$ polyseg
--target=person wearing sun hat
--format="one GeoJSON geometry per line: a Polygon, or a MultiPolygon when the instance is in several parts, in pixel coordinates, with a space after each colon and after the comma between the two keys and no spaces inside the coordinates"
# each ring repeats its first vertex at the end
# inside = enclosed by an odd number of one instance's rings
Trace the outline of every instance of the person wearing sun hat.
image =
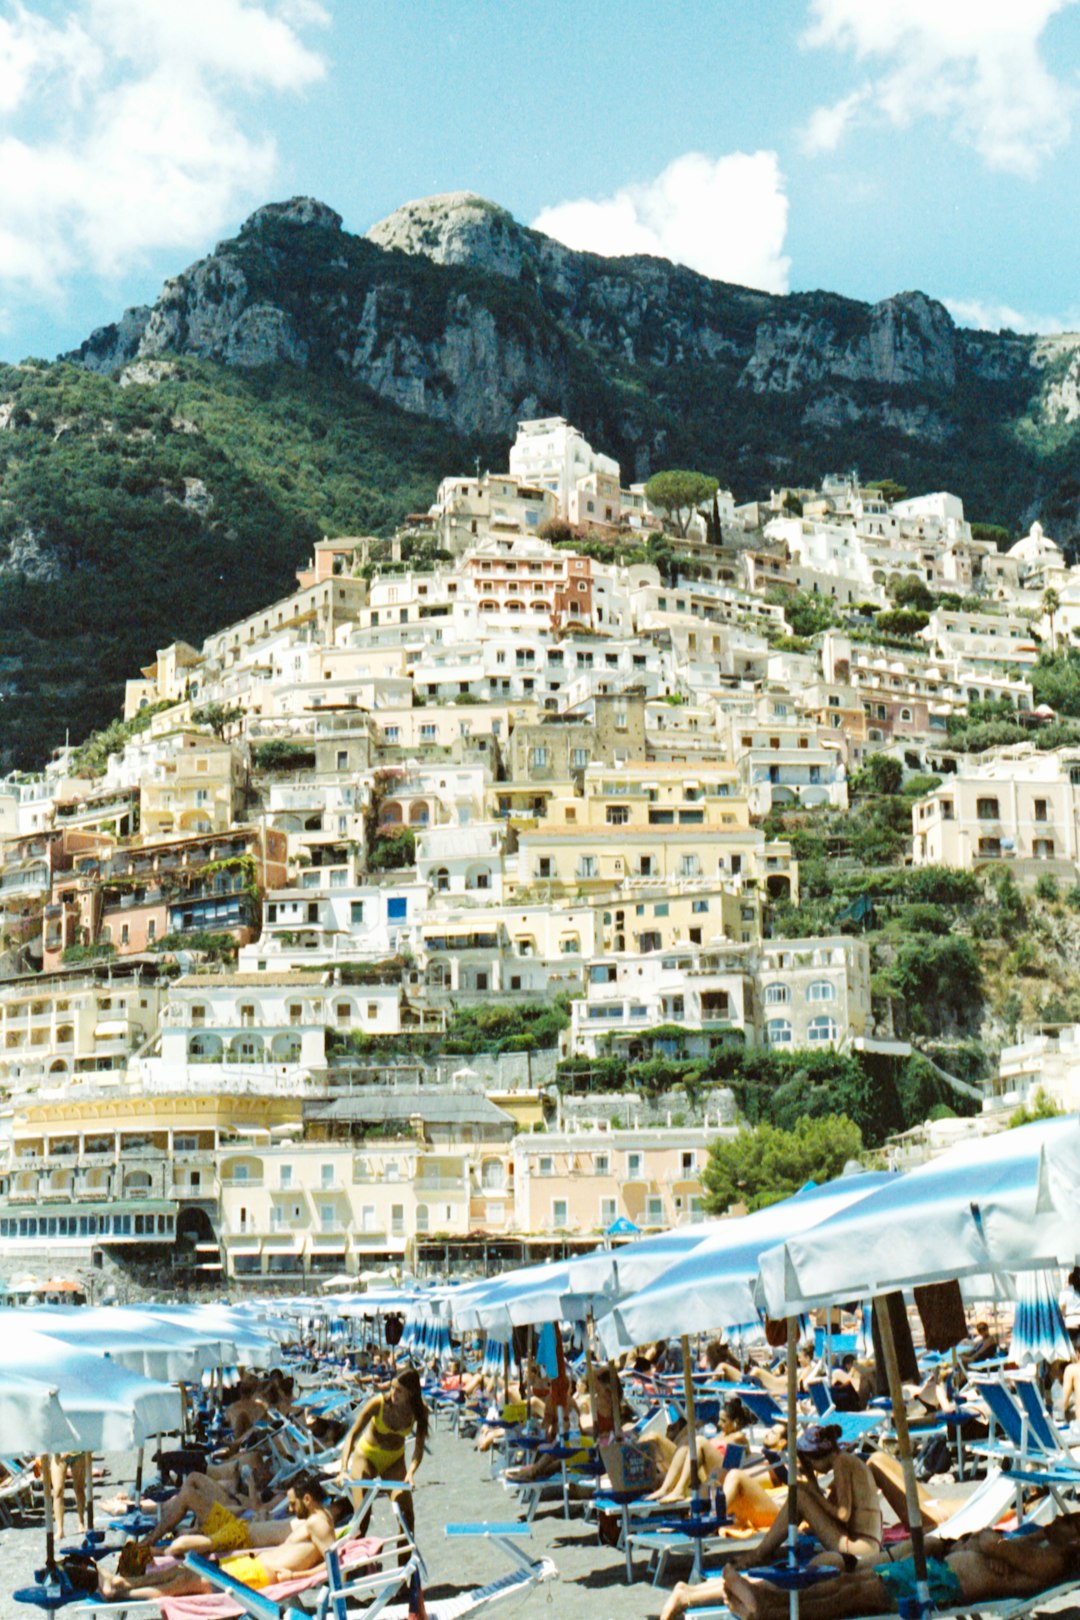
{"type": "MultiPolygon", "coordinates": [[[[840,1445],[840,1428],[835,1425],[808,1425],[796,1442],[804,1479],[799,1482],[797,1501],[799,1518],[819,1540],[825,1553],[840,1554],[845,1561],[875,1554],[881,1550],[883,1529],[882,1508],[875,1481],[868,1467],[859,1457],[840,1445]],[[827,1492],[818,1485],[818,1475],[829,1473],[833,1476],[827,1492]]],[[[760,1546],[738,1557],[733,1563],[768,1564],[770,1555],[784,1547],[787,1531],[787,1505],[778,1513],[760,1546]]]]}

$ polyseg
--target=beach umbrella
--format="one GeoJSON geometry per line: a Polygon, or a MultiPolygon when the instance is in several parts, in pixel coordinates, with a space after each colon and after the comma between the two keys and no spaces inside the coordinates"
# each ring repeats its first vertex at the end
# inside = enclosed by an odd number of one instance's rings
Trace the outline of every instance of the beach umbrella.
{"type": "Polygon", "coordinates": [[[567,1262],[572,1293],[614,1297],[626,1295],[644,1287],[671,1264],[694,1249],[723,1223],[715,1221],[691,1223],[616,1247],[602,1247],[567,1262]]]}
{"type": "Polygon", "coordinates": [[[50,1383],[45,1373],[40,1379],[0,1369],[0,1433],[8,1454],[70,1452],[79,1448],[79,1435],[63,1411],[56,1386],[50,1383]]]}
{"type": "Polygon", "coordinates": [[[147,1378],[175,1382],[197,1382],[205,1370],[231,1358],[221,1339],[174,1325],[170,1320],[120,1308],[40,1307],[34,1311],[34,1323],[39,1329],[87,1351],[108,1356],[111,1361],[147,1378]]]}
{"type": "Polygon", "coordinates": [[[122,1451],[136,1448],[153,1435],[181,1427],[181,1399],[178,1390],[170,1384],[148,1380],[101,1356],[15,1321],[6,1321],[0,1340],[0,1378],[10,1373],[45,1381],[56,1389],[66,1417],[78,1433],[78,1449],[89,1451],[122,1451]]]}
{"type": "Polygon", "coordinates": [[[593,1311],[595,1300],[591,1294],[579,1294],[572,1289],[569,1262],[555,1261],[517,1269],[502,1274],[460,1294],[451,1301],[453,1321],[460,1328],[534,1325],[548,1321],[585,1321],[593,1311]]]}
{"type": "Polygon", "coordinates": [[[1018,1274],[1017,1283],[1017,1299],[1008,1359],[1019,1365],[1060,1360],[1069,1361],[1073,1356],[1073,1348],[1058,1301],[1058,1278],[1043,1269],[1018,1274]]]}
{"type": "Polygon", "coordinates": [[[1080,1242],[1080,1117],[1069,1116],[962,1143],[923,1165],[892,1178],[809,1231],[792,1233],[761,1257],[762,1294],[766,1310],[774,1316],[919,1285],[1003,1271],[1019,1271],[1074,1262],[1080,1242]]]}
{"type": "Polygon", "coordinates": [[[1023,1271],[1074,1260],[1080,1232],[1080,1117],[1070,1116],[967,1142],[874,1190],[807,1233],[790,1236],[761,1257],[762,1297],[771,1315],[791,1315],[792,1311],[872,1295],[877,1317],[902,1467],[919,1602],[925,1611],[930,1605],[922,1518],[908,1432],[902,1385],[886,1295],[899,1289],[1000,1271],[1023,1271]]]}
{"type": "Polygon", "coordinates": [[[706,1238],[655,1276],[645,1287],[620,1299],[596,1327],[605,1350],[610,1356],[655,1339],[735,1326],[758,1320],[756,1296],[762,1254],[795,1232],[812,1232],[819,1224],[895,1178],[882,1171],[846,1175],[819,1187],[810,1185],[793,1196],[751,1214],[711,1223],[706,1238]]]}

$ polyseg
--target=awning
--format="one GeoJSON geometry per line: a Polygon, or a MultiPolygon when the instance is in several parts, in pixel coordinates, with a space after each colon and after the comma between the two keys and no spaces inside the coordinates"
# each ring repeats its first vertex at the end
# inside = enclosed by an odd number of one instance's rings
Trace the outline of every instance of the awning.
{"type": "Polygon", "coordinates": [[[105,1020],[95,1026],[93,1034],[95,1039],[110,1039],[121,1038],[127,1035],[129,1027],[128,1021],[124,1019],[114,1019],[112,1020],[105,1020]]]}

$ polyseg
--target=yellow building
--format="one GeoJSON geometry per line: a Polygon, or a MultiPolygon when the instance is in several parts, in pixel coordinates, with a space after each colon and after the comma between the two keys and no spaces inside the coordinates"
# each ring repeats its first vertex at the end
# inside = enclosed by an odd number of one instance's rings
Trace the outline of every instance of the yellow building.
{"type": "Polygon", "coordinates": [[[170,755],[162,757],[141,777],[141,824],[144,840],[179,833],[225,832],[240,815],[245,772],[241,755],[231,744],[202,732],[190,731],[177,735],[170,755]]]}
{"type": "Polygon", "coordinates": [[[0,1234],[9,1253],[55,1270],[60,1265],[96,1270],[113,1247],[172,1270],[209,1275],[220,1270],[217,1236],[219,1185],[217,1157],[250,1140],[271,1139],[284,1127],[300,1130],[300,1101],[290,1096],[219,1095],[207,1090],[172,1096],[141,1095],[135,1086],[106,1081],[104,1076],[57,1101],[31,1102],[13,1109],[9,1152],[0,1170],[0,1234]]]}
{"type": "Polygon", "coordinates": [[[478,1093],[379,1089],[308,1106],[304,1140],[282,1140],[271,1132],[219,1156],[222,1247],[229,1276],[299,1277],[309,1273],[358,1273],[374,1262],[411,1258],[417,1245],[435,1237],[462,1240],[477,1226],[477,1199],[497,1185],[488,1220],[496,1229],[508,1225],[512,1211],[508,1164],[515,1121],[478,1093]]]}
{"type": "Polygon", "coordinates": [[[666,1228],[702,1218],[702,1178],[712,1132],[707,1136],[703,1127],[615,1129],[597,1127],[570,1131],[535,1133],[519,1137],[514,1144],[515,1225],[519,1231],[535,1234],[599,1234],[621,1217],[641,1228],[666,1228]]]}
{"type": "Polygon", "coordinates": [[[104,1072],[124,1069],[129,1055],[156,1031],[163,992],[156,982],[145,982],[138,974],[107,977],[69,970],[17,979],[0,985],[0,1087],[23,1094],[45,1084],[57,1085],[70,1078],[86,1079],[104,1072]]]}
{"type": "Polygon", "coordinates": [[[554,796],[543,823],[520,832],[517,885],[557,896],[598,894],[619,887],[628,900],[636,883],[686,884],[718,880],[738,890],[763,889],[772,897],[797,896],[797,867],[787,841],[771,840],[751,825],[748,805],[733,765],[701,765],[689,773],[684,767],[653,763],[636,763],[623,766],[595,766],[586,770],[583,796],[554,796]]]}

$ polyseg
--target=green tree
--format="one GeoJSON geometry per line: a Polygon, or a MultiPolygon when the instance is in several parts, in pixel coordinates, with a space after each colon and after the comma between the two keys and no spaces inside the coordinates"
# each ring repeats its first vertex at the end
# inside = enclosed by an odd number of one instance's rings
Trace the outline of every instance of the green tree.
{"type": "Polygon", "coordinates": [[[790,1132],[768,1124],[740,1130],[733,1139],[712,1142],[703,1176],[707,1212],[720,1215],[737,1202],[751,1210],[759,1209],[793,1194],[810,1179],[821,1183],[838,1176],[850,1160],[859,1158],[863,1144],[859,1127],[842,1113],[812,1119],[803,1117],[790,1132]]]}
{"type": "Polygon", "coordinates": [[[1061,605],[1061,599],[1057,590],[1049,586],[1043,593],[1041,601],[1042,608],[1048,619],[1050,632],[1051,654],[1056,653],[1056,640],[1054,622],[1054,617],[1061,605]]]}
{"type": "Polygon", "coordinates": [[[1059,1117],[1062,1111],[1041,1087],[1036,1090],[1028,1104],[1019,1106],[1009,1117],[1008,1128],[1011,1129],[1039,1121],[1059,1117]]]}
{"type": "Polygon", "coordinates": [[[907,493],[907,488],[889,477],[869,482],[866,487],[879,493],[885,501],[890,506],[903,499],[907,493]]]}
{"type": "Polygon", "coordinates": [[[911,573],[892,577],[888,585],[889,596],[895,608],[907,608],[928,613],[932,611],[936,600],[923,579],[911,573]]]}
{"type": "Polygon", "coordinates": [[[707,475],[687,470],[671,470],[656,473],[646,482],[644,492],[649,504],[663,511],[682,537],[686,535],[689,522],[695,511],[713,499],[718,489],[718,480],[707,475]]]}
{"type": "Polygon", "coordinates": [[[814,593],[786,591],[783,587],[772,587],[766,594],[766,601],[783,606],[788,623],[796,637],[809,638],[838,623],[837,616],[830,602],[814,593]]]}
{"type": "Polygon", "coordinates": [[[927,613],[905,608],[879,612],[876,616],[875,622],[877,629],[886,635],[890,634],[902,637],[910,637],[925,629],[929,621],[927,613]]]}
{"type": "Polygon", "coordinates": [[[245,711],[240,707],[233,705],[226,705],[218,701],[214,701],[192,710],[192,718],[196,724],[207,726],[219,739],[223,737],[228,726],[243,718],[245,711]]]}
{"type": "Polygon", "coordinates": [[[900,793],[903,782],[903,766],[899,760],[884,754],[876,754],[871,756],[864,768],[853,775],[850,786],[857,793],[870,793],[892,795],[900,793]]]}

